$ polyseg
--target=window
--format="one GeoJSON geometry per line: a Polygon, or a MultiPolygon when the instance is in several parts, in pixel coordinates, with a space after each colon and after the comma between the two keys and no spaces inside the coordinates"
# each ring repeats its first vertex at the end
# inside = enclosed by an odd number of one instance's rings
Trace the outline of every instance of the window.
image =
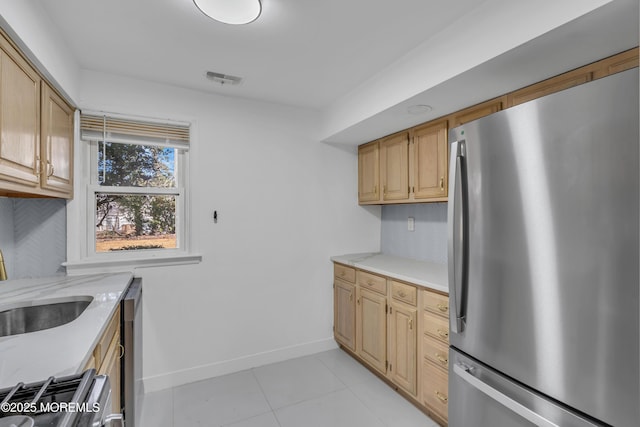
{"type": "Polygon", "coordinates": [[[126,253],[164,254],[185,250],[186,244],[185,222],[186,214],[185,192],[187,159],[189,144],[189,129],[187,125],[149,122],[111,116],[81,114],[80,127],[82,140],[89,145],[90,176],[87,187],[87,221],[88,233],[87,256],[117,256],[103,254],[126,253]]]}

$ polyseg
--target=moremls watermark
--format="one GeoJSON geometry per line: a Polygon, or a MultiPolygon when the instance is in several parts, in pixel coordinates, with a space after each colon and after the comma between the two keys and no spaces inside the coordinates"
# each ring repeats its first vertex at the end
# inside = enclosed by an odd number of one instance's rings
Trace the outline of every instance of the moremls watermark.
{"type": "Polygon", "coordinates": [[[92,403],[84,402],[80,403],[76,402],[7,402],[0,404],[0,412],[7,413],[19,413],[23,414],[30,413],[54,413],[63,412],[86,413],[96,413],[100,412],[100,404],[96,402],[92,403]]]}

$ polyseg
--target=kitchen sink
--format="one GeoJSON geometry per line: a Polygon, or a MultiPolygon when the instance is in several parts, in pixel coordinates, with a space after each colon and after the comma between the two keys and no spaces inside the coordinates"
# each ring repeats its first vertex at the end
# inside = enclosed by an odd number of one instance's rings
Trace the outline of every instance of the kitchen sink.
{"type": "Polygon", "coordinates": [[[88,296],[79,296],[53,300],[49,300],[45,303],[38,301],[34,301],[16,306],[0,311],[0,337],[15,335],[38,331],[57,327],[68,323],[78,318],[92,301],[94,297],[88,296]]]}

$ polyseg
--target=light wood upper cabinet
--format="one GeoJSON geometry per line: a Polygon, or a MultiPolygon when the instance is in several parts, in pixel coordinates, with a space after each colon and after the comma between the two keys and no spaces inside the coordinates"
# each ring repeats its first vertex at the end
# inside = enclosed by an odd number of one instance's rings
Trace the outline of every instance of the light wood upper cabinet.
{"type": "Polygon", "coordinates": [[[499,111],[505,108],[506,97],[502,97],[493,99],[470,107],[453,114],[449,119],[449,127],[453,128],[469,122],[489,115],[499,111]]]}
{"type": "Polygon", "coordinates": [[[639,53],[637,48],[635,48],[621,53],[596,63],[593,72],[592,76],[594,80],[613,74],[627,70],[638,66],[639,60],[639,53]]]}
{"type": "Polygon", "coordinates": [[[375,141],[358,147],[358,198],[360,203],[377,202],[380,200],[379,172],[380,168],[379,157],[379,142],[375,141]]]}
{"type": "Polygon", "coordinates": [[[61,97],[54,92],[44,81],[42,87],[42,104],[41,108],[42,114],[42,130],[41,134],[42,148],[42,188],[61,192],[64,197],[72,197],[73,185],[73,162],[73,116],[74,112],[61,97]]]}
{"type": "Polygon", "coordinates": [[[0,36],[0,179],[23,186],[28,189],[37,187],[39,182],[40,130],[40,77],[7,41],[0,36]]]}
{"type": "Polygon", "coordinates": [[[409,196],[409,136],[407,132],[404,132],[384,139],[380,143],[380,148],[381,174],[383,190],[382,197],[384,201],[408,200],[409,196]]]}
{"type": "Polygon", "coordinates": [[[0,30],[0,196],[31,196],[72,198],[73,176],[73,163],[74,109],[57,94],[0,30]]]}
{"type": "Polygon", "coordinates": [[[581,68],[543,81],[511,93],[507,97],[507,107],[512,107],[547,95],[585,83],[592,80],[592,72],[581,68]]]}
{"type": "Polygon", "coordinates": [[[447,201],[448,185],[448,151],[447,130],[534,99],[638,66],[639,60],[638,47],[629,50],[557,76],[447,115],[388,137],[359,147],[359,204],[419,203],[447,201]],[[405,152],[402,142],[407,134],[411,143],[405,152]],[[405,192],[405,170],[408,170],[409,187],[405,192]]]}
{"type": "Polygon", "coordinates": [[[447,128],[447,122],[446,121],[415,128],[413,135],[413,153],[414,165],[413,198],[417,200],[421,200],[433,198],[443,198],[447,196],[448,188],[448,171],[447,167],[448,157],[447,128]]]}

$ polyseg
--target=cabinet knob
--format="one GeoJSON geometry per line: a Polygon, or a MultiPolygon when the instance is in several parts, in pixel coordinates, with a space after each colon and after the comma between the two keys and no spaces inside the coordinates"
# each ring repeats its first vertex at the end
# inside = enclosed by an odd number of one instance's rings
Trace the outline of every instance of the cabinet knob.
{"type": "Polygon", "coordinates": [[[444,331],[440,329],[437,329],[437,333],[443,338],[448,339],[449,335],[448,331],[444,331]]]}
{"type": "Polygon", "coordinates": [[[402,291],[399,291],[398,295],[402,298],[405,298],[406,297],[406,293],[402,291]]]}
{"type": "Polygon", "coordinates": [[[435,354],[436,359],[440,361],[440,363],[446,366],[448,363],[448,358],[444,356],[437,352],[435,354]]]}
{"type": "Polygon", "coordinates": [[[447,396],[443,394],[436,390],[437,391],[434,391],[437,398],[443,402],[443,403],[447,403],[448,401],[448,400],[447,396]]]}
{"type": "Polygon", "coordinates": [[[448,306],[438,302],[437,307],[441,312],[447,312],[448,310],[448,306]]]}
{"type": "Polygon", "coordinates": [[[443,190],[444,190],[444,179],[442,176],[440,179],[440,189],[443,190]]]}

